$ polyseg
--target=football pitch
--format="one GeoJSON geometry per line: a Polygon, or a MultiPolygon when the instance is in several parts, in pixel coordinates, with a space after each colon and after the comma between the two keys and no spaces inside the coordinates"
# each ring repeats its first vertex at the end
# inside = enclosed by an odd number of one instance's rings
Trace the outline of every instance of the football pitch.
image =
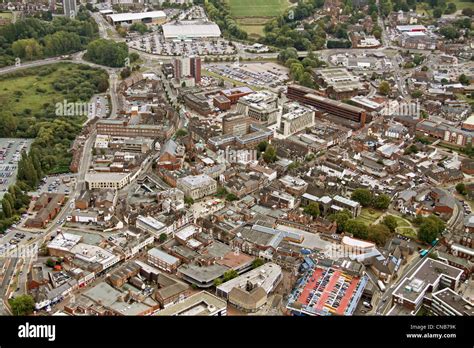
{"type": "Polygon", "coordinates": [[[230,10],[232,16],[240,18],[245,17],[274,17],[280,15],[288,8],[290,4],[288,0],[227,0],[230,10]]]}

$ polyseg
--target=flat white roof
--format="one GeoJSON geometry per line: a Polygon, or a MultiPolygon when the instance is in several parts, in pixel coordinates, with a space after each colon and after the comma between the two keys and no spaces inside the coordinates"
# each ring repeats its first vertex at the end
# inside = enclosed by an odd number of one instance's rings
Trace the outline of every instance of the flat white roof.
{"type": "Polygon", "coordinates": [[[85,181],[88,182],[119,182],[130,175],[130,173],[104,173],[98,172],[96,173],[87,173],[85,176],[85,181]]]}
{"type": "Polygon", "coordinates": [[[137,221],[138,220],[143,223],[149,227],[159,231],[165,227],[166,227],[166,225],[152,217],[146,216],[141,216],[141,215],[137,217],[137,221]]]}
{"type": "Polygon", "coordinates": [[[166,13],[162,11],[149,11],[151,12],[129,13],[120,13],[108,15],[108,17],[112,19],[112,21],[117,22],[123,21],[140,20],[147,18],[166,18],[166,13]]]}
{"type": "Polygon", "coordinates": [[[426,30],[427,28],[423,25],[400,25],[396,27],[398,29],[396,30],[403,31],[420,30],[426,30]]]}
{"type": "Polygon", "coordinates": [[[375,244],[373,243],[357,239],[346,236],[344,238],[343,236],[342,243],[344,244],[352,247],[364,249],[371,248],[375,247],[375,244]]]}
{"type": "Polygon", "coordinates": [[[79,235],[72,234],[68,233],[60,233],[46,246],[49,248],[64,250],[68,250],[72,249],[75,245],[79,243],[82,237],[79,235]]]}
{"type": "Polygon", "coordinates": [[[182,228],[175,233],[175,236],[183,240],[187,240],[188,239],[197,232],[197,228],[195,225],[191,224],[182,228]]]}
{"type": "Polygon", "coordinates": [[[202,37],[220,37],[221,33],[220,29],[218,25],[212,22],[181,21],[183,22],[169,23],[165,24],[162,26],[164,38],[170,38],[187,37],[191,38],[193,37],[197,38],[202,37]]]}
{"type": "Polygon", "coordinates": [[[217,289],[223,292],[228,293],[234,288],[245,288],[247,283],[249,281],[263,288],[268,295],[276,284],[276,280],[281,276],[282,270],[280,266],[274,263],[269,262],[240,276],[239,276],[224,283],[217,287],[217,289]]]}
{"type": "Polygon", "coordinates": [[[161,260],[168,264],[170,264],[172,265],[178,262],[180,260],[179,259],[171,255],[156,248],[155,248],[148,250],[148,254],[151,256],[161,260]]]}

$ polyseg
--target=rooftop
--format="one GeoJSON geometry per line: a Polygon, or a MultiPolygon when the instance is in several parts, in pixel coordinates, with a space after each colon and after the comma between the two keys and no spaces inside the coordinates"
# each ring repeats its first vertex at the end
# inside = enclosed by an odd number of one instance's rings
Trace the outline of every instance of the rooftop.
{"type": "Polygon", "coordinates": [[[237,287],[241,288],[245,288],[248,282],[250,282],[255,285],[263,288],[268,295],[274,288],[277,280],[281,277],[282,271],[281,267],[279,265],[272,263],[267,263],[263,265],[244,274],[240,276],[230,280],[218,286],[216,290],[228,293],[233,289],[237,287]]]}
{"type": "Polygon", "coordinates": [[[397,296],[414,303],[418,301],[420,297],[424,296],[429,287],[438,283],[441,277],[447,277],[453,279],[459,279],[464,270],[462,270],[446,264],[443,262],[429,258],[426,259],[409,278],[405,278],[394,291],[392,295],[397,296]]]}
{"type": "Polygon", "coordinates": [[[166,18],[166,13],[162,11],[149,11],[151,12],[129,13],[123,13],[111,14],[106,17],[112,18],[111,19],[115,22],[126,21],[137,20],[141,20],[147,18],[166,18]]]}
{"type": "Polygon", "coordinates": [[[227,308],[227,302],[205,291],[203,291],[193,295],[181,302],[166,308],[155,314],[158,316],[205,316],[214,315],[218,311],[227,308]]]}

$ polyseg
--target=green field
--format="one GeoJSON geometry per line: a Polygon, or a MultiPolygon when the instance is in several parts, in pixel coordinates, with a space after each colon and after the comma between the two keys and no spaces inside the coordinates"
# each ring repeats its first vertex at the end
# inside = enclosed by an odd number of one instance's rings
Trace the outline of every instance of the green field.
{"type": "Polygon", "coordinates": [[[454,2],[457,8],[457,10],[461,10],[465,8],[473,8],[474,10],[474,2],[471,1],[473,0],[462,1],[464,0],[452,0],[447,2],[447,3],[452,2],[454,2]]]}
{"type": "Polygon", "coordinates": [[[235,17],[274,17],[282,14],[289,5],[288,0],[227,0],[228,5],[232,16],[235,17]]]}
{"type": "Polygon", "coordinates": [[[9,19],[13,18],[13,13],[11,12],[0,12],[0,18],[4,18],[9,19]]]}
{"type": "MultiPolygon", "coordinates": [[[[4,125],[0,130],[3,137],[19,137],[34,138],[31,149],[41,160],[42,169],[44,173],[55,173],[68,172],[72,154],[69,150],[73,141],[81,130],[84,122],[88,117],[81,112],[73,117],[60,116],[56,109],[56,103],[87,103],[94,94],[105,91],[108,84],[108,73],[102,69],[92,68],[86,65],[61,62],[60,63],[25,69],[5,74],[0,76],[0,123],[4,125]]],[[[36,185],[32,179],[30,188],[36,185]]]]}
{"type": "Polygon", "coordinates": [[[369,208],[363,208],[360,215],[354,220],[356,220],[361,222],[367,225],[368,226],[374,223],[382,214],[382,212],[369,208]]]}
{"type": "Polygon", "coordinates": [[[395,218],[397,222],[398,227],[410,227],[411,225],[411,223],[403,218],[395,215],[389,215],[395,218]]]}
{"type": "Polygon", "coordinates": [[[417,233],[415,229],[410,227],[397,227],[396,232],[399,233],[399,234],[409,238],[413,238],[416,239],[417,237],[417,233]]]}
{"type": "MultiPolygon", "coordinates": [[[[474,10],[474,2],[473,2],[469,0],[449,0],[445,3],[447,4],[451,2],[453,2],[456,6],[457,11],[460,11],[466,8],[473,8],[474,10]]],[[[419,3],[416,8],[416,12],[420,14],[426,14],[430,16],[432,16],[433,12],[431,8],[425,3],[419,3]]]]}
{"type": "Polygon", "coordinates": [[[292,4],[287,0],[226,0],[230,11],[231,16],[235,19],[239,26],[244,30],[252,37],[257,38],[263,35],[263,27],[269,20],[284,13],[285,10],[292,4]]]}
{"type": "Polygon", "coordinates": [[[63,96],[60,100],[61,93],[54,91],[52,84],[56,79],[61,77],[62,73],[62,69],[57,69],[59,70],[49,75],[40,77],[34,75],[14,77],[2,82],[2,88],[0,88],[0,104],[6,109],[15,113],[20,113],[28,109],[34,111],[40,110],[46,103],[54,103],[65,98],[63,96]]]}

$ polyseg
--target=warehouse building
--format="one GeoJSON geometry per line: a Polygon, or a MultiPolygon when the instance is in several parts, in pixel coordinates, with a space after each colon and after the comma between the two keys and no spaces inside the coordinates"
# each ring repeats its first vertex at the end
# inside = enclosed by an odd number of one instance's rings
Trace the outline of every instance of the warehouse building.
{"type": "Polygon", "coordinates": [[[114,25],[130,25],[134,23],[156,24],[160,24],[165,22],[166,18],[166,14],[162,11],[149,11],[151,12],[131,13],[123,13],[111,14],[107,15],[109,22],[114,25]]]}
{"type": "Polygon", "coordinates": [[[218,38],[222,35],[218,25],[212,22],[202,21],[175,21],[177,22],[167,23],[162,26],[164,38],[167,39],[177,39],[181,40],[188,39],[211,38],[218,38]]]}

